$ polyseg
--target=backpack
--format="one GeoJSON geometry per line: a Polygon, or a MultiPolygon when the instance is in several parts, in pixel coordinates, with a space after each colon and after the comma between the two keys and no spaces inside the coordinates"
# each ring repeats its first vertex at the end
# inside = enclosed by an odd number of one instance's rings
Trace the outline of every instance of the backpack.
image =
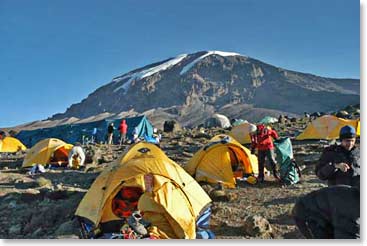
{"type": "Polygon", "coordinates": [[[284,162],[280,165],[280,178],[283,183],[287,185],[290,185],[295,184],[299,182],[301,177],[301,172],[299,167],[295,160],[291,160],[289,159],[288,161],[284,162]]]}
{"type": "Polygon", "coordinates": [[[293,153],[292,146],[291,142],[289,138],[280,138],[274,142],[277,162],[280,168],[279,171],[281,180],[284,184],[289,185],[295,184],[299,182],[300,181],[301,173],[300,169],[298,165],[293,158],[293,153]]]}

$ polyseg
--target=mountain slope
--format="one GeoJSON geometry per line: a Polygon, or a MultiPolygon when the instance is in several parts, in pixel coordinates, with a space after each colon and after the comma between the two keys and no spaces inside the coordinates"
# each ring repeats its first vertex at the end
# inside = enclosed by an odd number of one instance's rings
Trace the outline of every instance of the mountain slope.
{"type": "Polygon", "coordinates": [[[252,58],[235,53],[216,51],[204,51],[191,54],[184,54],[134,70],[115,78],[109,83],[99,88],[79,103],[71,105],[64,113],[53,115],[52,120],[74,117],[85,118],[106,112],[117,113],[131,110],[142,112],[152,109],[161,108],[178,107],[178,117],[184,117],[190,115],[191,109],[198,112],[194,105],[198,103],[204,105],[202,109],[205,115],[219,110],[226,105],[232,105],[237,108],[243,105],[251,105],[255,108],[260,108],[274,110],[278,112],[301,114],[305,111],[311,112],[316,111],[329,111],[344,107],[346,105],[359,103],[359,80],[351,79],[333,79],[287,70],[273,66],[252,58]]]}

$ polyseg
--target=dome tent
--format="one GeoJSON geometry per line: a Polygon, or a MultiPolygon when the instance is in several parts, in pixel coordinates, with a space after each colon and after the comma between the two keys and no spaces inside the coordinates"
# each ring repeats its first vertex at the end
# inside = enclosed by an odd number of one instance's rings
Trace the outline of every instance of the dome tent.
{"type": "Polygon", "coordinates": [[[160,238],[195,239],[195,223],[201,212],[205,208],[210,204],[211,200],[198,183],[177,164],[166,156],[161,149],[153,144],[142,142],[133,145],[115,162],[101,173],[94,182],[80,203],[75,214],[80,220],[89,223],[94,228],[99,228],[105,232],[112,232],[121,226],[124,220],[115,214],[112,209],[112,202],[117,193],[124,187],[139,187],[143,192],[138,201],[138,209],[144,213],[143,218],[152,223],[150,230],[160,238]],[[147,183],[148,176],[151,181],[147,183]]]}
{"type": "Polygon", "coordinates": [[[50,163],[52,157],[54,157],[54,161],[59,161],[66,162],[70,151],[72,149],[73,145],[66,143],[59,139],[53,138],[49,138],[43,140],[39,142],[30,149],[29,150],[23,161],[22,167],[30,167],[36,164],[46,165],[50,163]]]}
{"type": "Polygon", "coordinates": [[[6,152],[13,153],[21,150],[25,150],[27,149],[26,146],[24,146],[22,142],[17,139],[13,137],[5,137],[4,139],[0,140],[0,152],[6,152]]]}
{"type": "Polygon", "coordinates": [[[233,138],[223,134],[213,137],[208,144],[203,147],[197,152],[194,155],[189,161],[185,169],[190,175],[194,176],[197,181],[203,181],[215,184],[219,182],[222,182],[224,186],[231,188],[235,188],[236,183],[232,166],[234,164],[240,165],[242,167],[244,174],[252,175],[258,173],[257,161],[257,157],[251,154],[250,150],[243,146],[233,138]]]}

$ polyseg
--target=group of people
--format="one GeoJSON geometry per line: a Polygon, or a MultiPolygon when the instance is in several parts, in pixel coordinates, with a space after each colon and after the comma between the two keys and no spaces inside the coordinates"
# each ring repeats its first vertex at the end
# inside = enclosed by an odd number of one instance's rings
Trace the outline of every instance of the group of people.
{"type": "MultiPolygon", "coordinates": [[[[320,180],[327,182],[328,187],[314,191],[299,198],[296,203],[292,211],[295,222],[301,233],[307,238],[316,238],[323,239],[330,238],[347,239],[360,238],[360,151],[356,144],[356,131],[354,127],[348,125],[341,128],[339,135],[340,144],[331,145],[325,148],[316,166],[315,173],[320,180]]],[[[277,140],[279,137],[276,131],[262,124],[257,126],[250,132],[251,140],[251,153],[254,154],[257,148],[259,176],[258,177],[258,182],[264,182],[264,169],[266,158],[270,162],[274,178],[280,182],[280,178],[277,169],[277,164],[274,155],[274,148],[273,139],[277,140]]]]}
{"type": "MultiPolygon", "coordinates": [[[[132,133],[131,143],[136,143],[142,140],[141,139],[140,137],[144,137],[144,140],[147,142],[153,143],[159,146],[162,136],[155,127],[153,130],[153,132],[152,136],[145,135],[143,136],[139,136],[141,135],[138,128],[136,127],[135,127],[132,133]]],[[[120,124],[118,128],[118,129],[120,136],[119,144],[120,146],[123,144],[127,143],[128,138],[127,136],[128,130],[128,126],[125,119],[123,119],[120,124]]],[[[112,145],[113,143],[113,139],[114,133],[116,129],[113,122],[112,122],[108,125],[107,132],[107,141],[108,145],[112,145]]]]}
{"type": "MultiPolygon", "coordinates": [[[[120,134],[120,138],[119,143],[120,146],[126,142],[127,138],[128,125],[127,124],[125,119],[123,119],[120,124],[118,128],[120,134]]],[[[113,135],[115,130],[114,123],[112,122],[108,125],[107,132],[107,141],[108,145],[114,144],[113,143],[113,135]]],[[[134,136],[135,132],[135,130],[133,134],[134,136]]]]}

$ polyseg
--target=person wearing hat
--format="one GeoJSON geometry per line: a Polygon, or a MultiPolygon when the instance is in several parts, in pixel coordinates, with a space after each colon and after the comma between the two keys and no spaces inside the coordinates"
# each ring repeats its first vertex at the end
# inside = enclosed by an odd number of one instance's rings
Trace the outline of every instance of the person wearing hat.
{"type": "Polygon", "coordinates": [[[333,145],[325,148],[316,167],[315,174],[322,180],[328,180],[328,186],[332,186],[341,184],[345,185],[354,186],[359,186],[360,174],[360,152],[359,148],[355,146],[356,138],[356,132],[354,127],[348,125],[340,128],[339,138],[342,144],[338,145],[333,145]]]}

